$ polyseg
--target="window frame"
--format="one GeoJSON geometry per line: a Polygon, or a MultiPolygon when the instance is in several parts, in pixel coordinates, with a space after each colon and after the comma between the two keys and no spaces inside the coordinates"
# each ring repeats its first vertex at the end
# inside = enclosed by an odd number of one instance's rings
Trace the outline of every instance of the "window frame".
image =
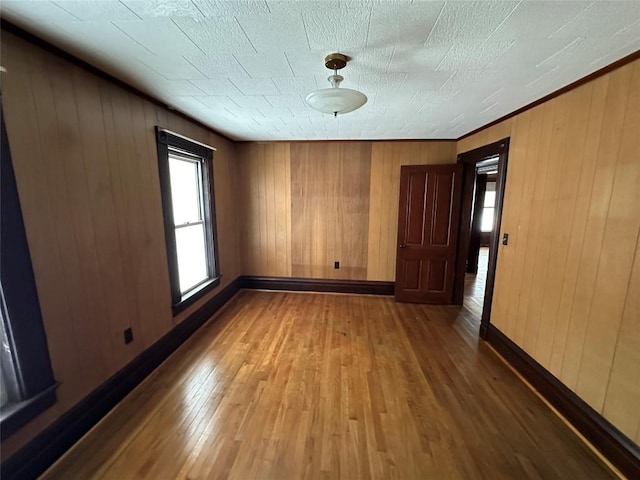
{"type": "Polygon", "coordinates": [[[221,277],[219,266],[213,166],[213,153],[216,149],[157,126],[155,126],[158,157],[158,165],[168,265],[171,295],[172,311],[175,316],[221,283],[221,277]],[[205,236],[208,278],[183,293],[180,289],[176,236],[170,175],[170,156],[173,152],[177,158],[181,156],[200,163],[200,179],[202,218],[205,236]]]}
{"type": "Polygon", "coordinates": [[[10,351],[3,355],[3,363],[8,363],[12,379],[7,389],[9,400],[0,409],[0,439],[5,440],[31,420],[55,403],[57,383],[54,379],[36,286],[17,187],[3,115],[0,106],[1,142],[0,167],[0,279],[0,297],[1,319],[10,351]]]}
{"type": "MultiPolygon", "coordinates": [[[[211,208],[207,192],[208,188],[205,184],[205,176],[208,178],[207,170],[205,162],[201,157],[194,156],[186,152],[169,147],[168,151],[169,163],[173,160],[188,162],[196,165],[197,179],[198,220],[177,224],[174,217],[173,225],[174,239],[175,240],[178,229],[189,228],[200,224],[205,237],[205,254],[207,263],[206,268],[207,277],[184,291],[180,288],[180,295],[186,295],[193,290],[198,288],[201,284],[206,282],[211,278],[215,276],[215,259],[213,256],[213,247],[211,230],[208,220],[211,216],[210,212],[211,208]]],[[[173,212],[173,201],[172,203],[172,214],[173,212]]]]}

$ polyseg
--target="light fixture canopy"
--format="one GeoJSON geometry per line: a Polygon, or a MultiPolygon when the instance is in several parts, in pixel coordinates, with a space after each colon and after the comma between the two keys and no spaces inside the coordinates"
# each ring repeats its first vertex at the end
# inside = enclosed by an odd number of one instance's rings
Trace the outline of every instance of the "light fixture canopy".
{"type": "Polygon", "coordinates": [[[325,66],[329,69],[334,70],[334,74],[329,76],[328,80],[332,86],[331,88],[317,90],[308,94],[305,100],[308,105],[321,112],[335,115],[349,113],[363,106],[367,101],[367,96],[356,90],[344,88],[339,88],[340,83],[345,79],[336,71],[345,67],[348,59],[345,55],[337,53],[333,53],[325,56],[325,66]]]}

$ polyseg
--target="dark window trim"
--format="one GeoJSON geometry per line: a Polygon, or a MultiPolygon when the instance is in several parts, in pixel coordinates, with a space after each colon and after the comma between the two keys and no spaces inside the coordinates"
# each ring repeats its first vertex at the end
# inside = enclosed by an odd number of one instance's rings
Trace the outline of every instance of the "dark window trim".
{"type": "Polygon", "coordinates": [[[56,383],[53,375],[28,245],[24,225],[2,110],[0,105],[1,143],[0,164],[0,272],[2,279],[2,290],[5,300],[8,319],[20,319],[13,322],[9,320],[5,324],[5,330],[11,345],[11,359],[4,359],[11,362],[16,378],[16,395],[0,410],[0,437],[4,440],[56,401],[55,391],[56,383]]]}
{"type": "Polygon", "coordinates": [[[9,437],[27,423],[55,403],[57,399],[56,394],[57,385],[53,385],[42,392],[32,397],[17,403],[10,403],[4,407],[1,416],[1,425],[0,436],[2,441],[9,437]]]}
{"type": "Polygon", "coordinates": [[[158,162],[167,255],[172,303],[172,310],[174,315],[179,313],[219,285],[221,278],[219,267],[217,236],[217,230],[213,168],[213,148],[175,133],[155,126],[158,155],[158,162]],[[203,159],[202,168],[202,176],[206,179],[206,183],[203,187],[204,206],[203,204],[207,249],[207,255],[209,278],[183,294],[180,290],[178,272],[178,262],[175,235],[175,225],[173,212],[169,165],[169,155],[172,150],[179,154],[185,153],[203,159]],[[206,225],[210,225],[210,229],[206,229],[206,225]]]}

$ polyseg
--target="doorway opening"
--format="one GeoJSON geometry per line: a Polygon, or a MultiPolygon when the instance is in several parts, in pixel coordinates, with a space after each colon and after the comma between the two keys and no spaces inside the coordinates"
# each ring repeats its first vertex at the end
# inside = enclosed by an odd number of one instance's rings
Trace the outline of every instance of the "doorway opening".
{"type": "Polygon", "coordinates": [[[465,280],[464,305],[480,320],[482,313],[488,268],[489,246],[495,223],[495,210],[496,188],[498,156],[476,165],[476,173],[473,199],[469,245],[465,273],[465,280]]]}
{"type": "Polygon", "coordinates": [[[509,138],[458,155],[458,163],[463,165],[463,187],[460,229],[457,253],[456,276],[456,284],[454,292],[454,303],[465,306],[480,319],[480,336],[485,339],[490,318],[498,253],[500,241],[500,229],[507,169],[509,138]]]}

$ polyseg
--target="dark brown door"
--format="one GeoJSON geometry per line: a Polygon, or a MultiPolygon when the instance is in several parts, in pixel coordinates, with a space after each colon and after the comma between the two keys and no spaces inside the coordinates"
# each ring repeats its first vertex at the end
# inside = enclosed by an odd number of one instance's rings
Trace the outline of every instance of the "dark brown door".
{"type": "Polygon", "coordinates": [[[452,304],[456,257],[456,251],[462,194],[462,165],[457,164],[438,165],[402,166],[401,171],[396,277],[395,286],[395,296],[398,301],[419,303],[452,304]]]}

